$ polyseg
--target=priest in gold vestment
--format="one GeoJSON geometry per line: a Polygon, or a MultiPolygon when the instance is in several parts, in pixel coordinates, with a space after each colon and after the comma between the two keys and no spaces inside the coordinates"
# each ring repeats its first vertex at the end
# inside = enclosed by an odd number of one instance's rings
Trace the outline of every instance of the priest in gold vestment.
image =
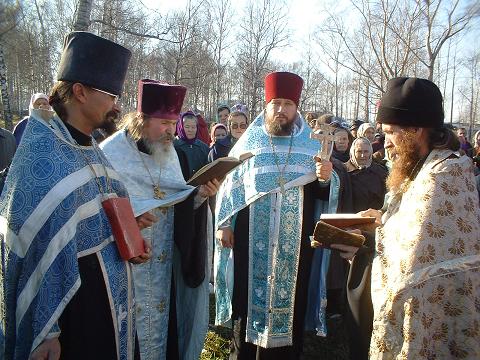
{"type": "Polygon", "coordinates": [[[374,313],[373,330],[370,347],[370,359],[480,359],[480,219],[479,200],[473,173],[473,165],[469,158],[458,153],[459,143],[455,135],[443,126],[444,119],[441,93],[435,84],[427,80],[415,78],[397,78],[389,81],[387,90],[381,101],[377,121],[381,123],[386,136],[385,147],[394,155],[394,164],[388,180],[389,200],[376,231],[376,254],[373,261],[371,287],[374,313]]]}

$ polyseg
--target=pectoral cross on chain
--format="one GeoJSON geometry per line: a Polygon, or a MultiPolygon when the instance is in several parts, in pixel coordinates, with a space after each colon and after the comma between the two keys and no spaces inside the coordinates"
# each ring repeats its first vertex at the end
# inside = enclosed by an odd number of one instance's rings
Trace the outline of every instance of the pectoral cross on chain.
{"type": "Polygon", "coordinates": [[[333,150],[334,143],[338,138],[338,136],[333,134],[335,129],[327,124],[320,124],[317,129],[310,134],[310,138],[318,140],[320,143],[321,147],[317,154],[318,157],[323,161],[329,161],[333,150]]]}
{"type": "Polygon", "coordinates": [[[286,179],[282,176],[280,176],[277,181],[280,188],[281,194],[284,195],[285,193],[285,184],[287,183],[286,179]]]}
{"type": "Polygon", "coordinates": [[[166,193],[162,191],[158,185],[154,185],[153,188],[154,194],[154,198],[157,199],[162,199],[164,198],[166,193]]]}

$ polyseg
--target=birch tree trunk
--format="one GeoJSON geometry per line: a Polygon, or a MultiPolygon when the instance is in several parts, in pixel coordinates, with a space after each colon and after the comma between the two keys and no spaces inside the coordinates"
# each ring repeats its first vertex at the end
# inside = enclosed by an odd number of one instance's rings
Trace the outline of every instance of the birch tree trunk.
{"type": "Polygon", "coordinates": [[[93,2],[93,0],[79,0],[78,6],[74,23],[74,31],[88,31],[90,24],[90,18],[93,2]]]}
{"type": "Polygon", "coordinates": [[[9,92],[8,91],[8,87],[6,75],[6,68],[5,59],[2,46],[0,44],[0,84],[1,98],[3,110],[3,116],[5,123],[5,127],[8,131],[13,129],[13,117],[11,112],[9,92]]]}
{"type": "Polygon", "coordinates": [[[40,25],[41,33],[42,56],[44,61],[45,67],[46,70],[44,74],[45,78],[45,82],[52,84],[53,83],[52,70],[50,58],[50,49],[47,38],[46,31],[42,14],[39,6],[37,0],[34,0],[35,5],[40,25]]]}

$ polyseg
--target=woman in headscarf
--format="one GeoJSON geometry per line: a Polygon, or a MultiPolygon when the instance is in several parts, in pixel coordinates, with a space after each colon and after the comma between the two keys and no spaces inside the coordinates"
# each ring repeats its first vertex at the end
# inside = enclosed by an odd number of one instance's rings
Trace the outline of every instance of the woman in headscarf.
{"type": "Polygon", "coordinates": [[[205,120],[201,113],[196,113],[197,121],[198,132],[197,133],[197,138],[204,143],[208,145],[209,145],[212,140],[209,133],[208,129],[208,125],[205,120]]]}
{"type": "Polygon", "coordinates": [[[353,212],[357,212],[371,208],[376,209],[382,208],[384,201],[384,197],[386,193],[386,179],[388,175],[387,169],[377,163],[372,161],[373,150],[370,141],[364,137],[359,137],[353,141],[350,151],[350,158],[345,164],[349,175],[352,188],[353,212]]]}
{"type": "Polygon", "coordinates": [[[363,137],[367,138],[372,144],[375,140],[375,128],[371,124],[367,122],[360,125],[357,131],[357,138],[363,137]]]}
{"type": "Polygon", "coordinates": [[[352,142],[354,138],[349,132],[348,130],[340,126],[334,130],[334,134],[336,137],[332,154],[332,158],[333,157],[343,162],[347,162],[349,158],[349,152],[352,142]]]}
{"type": "Polygon", "coordinates": [[[475,133],[473,138],[472,141],[474,145],[473,148],[473,160],[476,166],[475,173],[476,176],[480,176],[480,130],[475,133]]]}
{"type": "Polygon", "coordinates": [[[195,172],[208,163],[207,157],[208,157],[209,150],[208,146],[197,138],[198,134],[197,117],[193,112],[189,111],[180,114],[176,127],[177,137],[174,142],[174,146],[177,153],[183,152],[187,158],[188,164],[188,170],[182,168],[182,170],[185,180],[189,180],[195,172]]]}
{"type": "Polygon", "coordinates": [[[17,146],[18,146],[22,137],[27,124],[29,118],[32,114],[33,111],[37,110],[41,118],[45,118],[46,121],[53,116],[53,112],[48,100],[48,95],[41,93],[36,93],[32,95],[31,100],[29,106],[29,116],[24,117],[18,124],[14,127],[13,134],[16,140],[17,146]]]}
{"type": "Polygon", "coordinates": [[[229,114],[228,120],[228,126],[230,134],[230,137],[232,144],[235,144],[237,140],[241,137],[246,130],[248,126],[248,120],[247,116],[244,112],[240,111],[234,111],[229,114]]]}
{"type": "Polygon", "coordinates": [[[210,151],[208,155],[208,162],[211,162],[219,158],[228,156],[228,154],[232,146],[230,138],[228,136],[228,132],[227,128],[224,124],[218,123],[212,127],[211,131],[211,135],[212,141],[210,145],[210,151]]]}
{"type": "MultiPolygon", "coordinates": [[[[356,257],[351,265],[347,281],[347,292],[348,306],[346,316],[346,326],[350,336],[350,359],[368,359],[368,353],[373,325],[373,307],[370,289],[371,265],[364,257],[356,257]]],[[[353,141],[350,151],[350,159],[345,163],[351,187],[353,213],[371,208],[380,209],[383,205],[386,188],[387,169],[372,160],[373,149],[370,141],[364,137],[359,137],[353,141]]],[[[371,242],[363,251],[368,251],[367,248],[375,248],[371,242]]]]}

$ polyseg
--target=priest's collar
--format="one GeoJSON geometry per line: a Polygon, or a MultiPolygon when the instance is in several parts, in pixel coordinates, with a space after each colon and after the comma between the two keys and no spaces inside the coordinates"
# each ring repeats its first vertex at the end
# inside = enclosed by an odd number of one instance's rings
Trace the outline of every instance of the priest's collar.
{"type": "Polygon", "coordinates": [[[67,122],[63,122],[72,137],[76,142],[78,145],[85,146],[91,146],[92,144],[92,140],[91,136],[85,134],[80,131],[67,122]]]}

